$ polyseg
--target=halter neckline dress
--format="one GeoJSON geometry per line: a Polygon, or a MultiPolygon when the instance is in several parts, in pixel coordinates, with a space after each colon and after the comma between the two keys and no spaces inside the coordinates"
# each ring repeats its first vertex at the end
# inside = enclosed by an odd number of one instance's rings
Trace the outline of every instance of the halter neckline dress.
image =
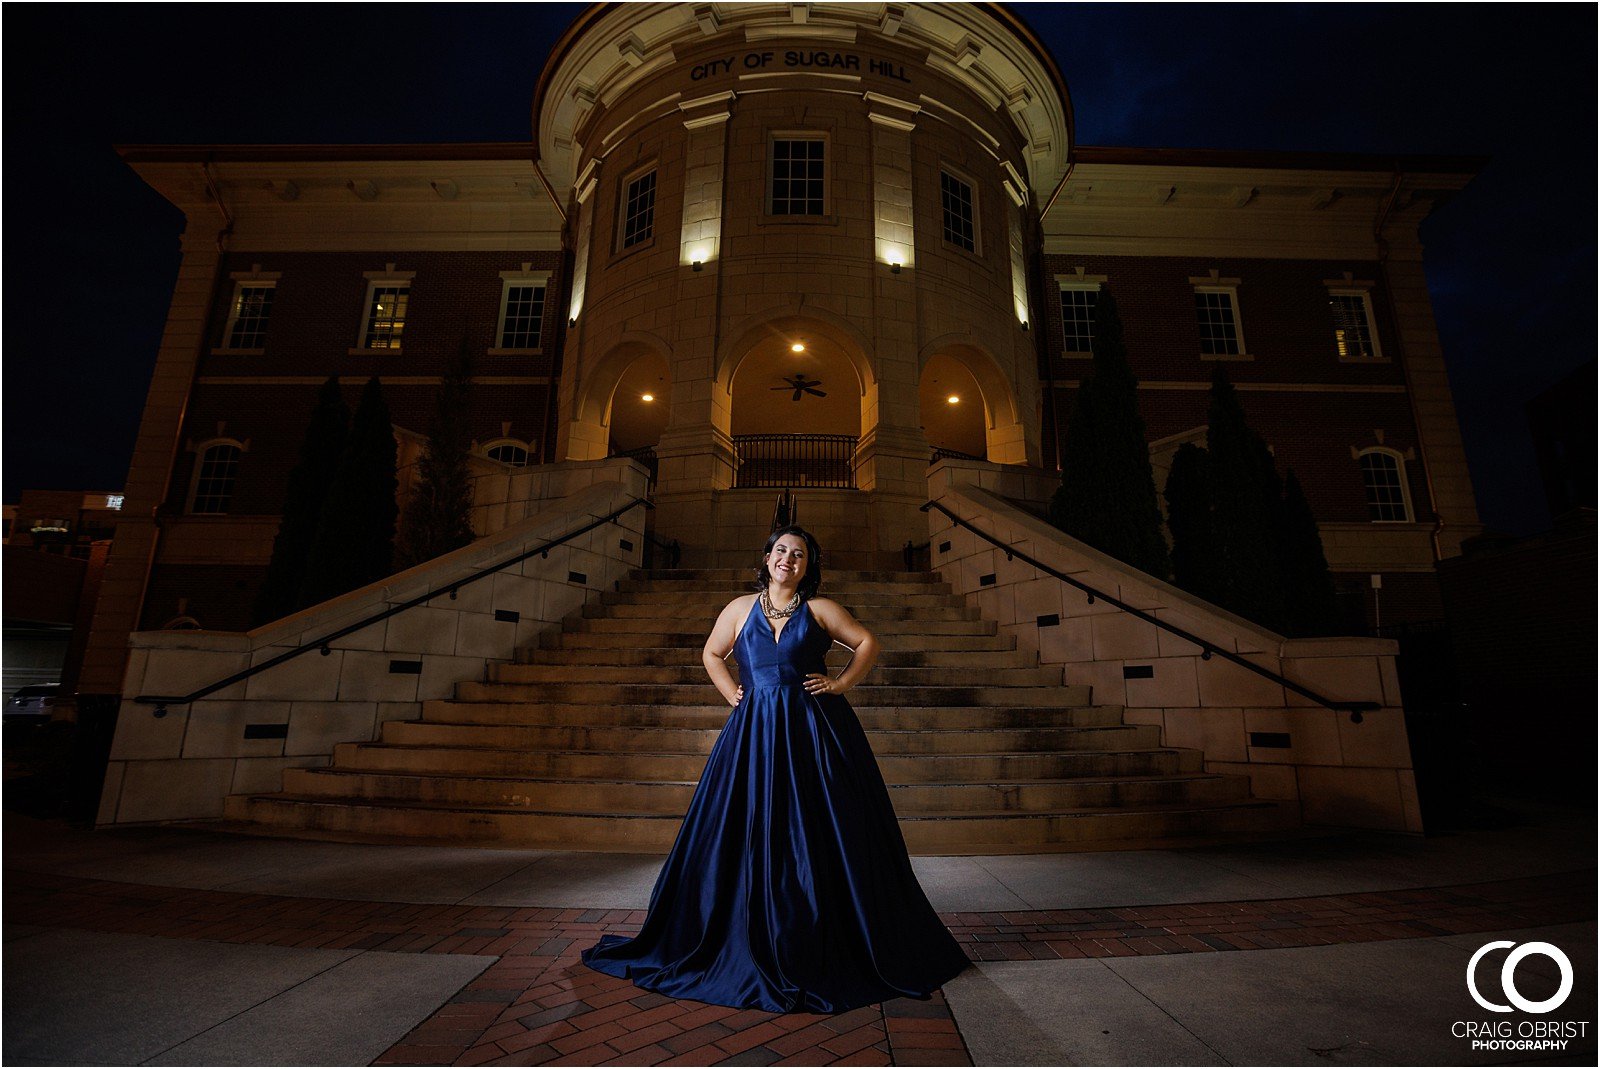
{"type": "Polygon", "coordinates": [[[916,879],[881,773],[854,711],[843,695],[811,694],[802,689],[808,673],[823,672],[831,640],[804,602],[776,636],[759,610],[759,599],[742,625],[734,646],[744,693],[715,742],[676,839],[655,882],[645,919],[637,936],[607,935],[581,954],[585,965],[671,997],[777,1012],[836,1013],[898,997],[924,998],[967,967],[968,958],[935,913],[916,879]]]}

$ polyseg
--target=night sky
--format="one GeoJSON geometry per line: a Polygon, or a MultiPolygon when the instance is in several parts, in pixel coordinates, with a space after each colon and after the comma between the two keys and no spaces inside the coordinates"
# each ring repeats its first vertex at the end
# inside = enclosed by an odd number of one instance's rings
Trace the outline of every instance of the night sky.
{"type": "MultiPolygon", "coordinates": [[[[374,143],[527,140],[532,90],[550,45],[584,5],[186,5],[174,8],[11,4],[0,15],[9,48],[4,69],[4,501],[13,503],[23,488],[119,489],[126,471],[177,267],[180,215],[122,165],[110,146],[131,143],[374,143]]],[[[1515,534],[1547,528],[1523,402],[1594,358],[1596,334],[1596,8],[1589,5],[1132,6],[1016,5],[1054,53],[1072,93],[1080,145],[1485,155],[1492,161],[1459,198],[1437,210],[1424,228],[1429,282],[1484,522],[1515,534]]]]}

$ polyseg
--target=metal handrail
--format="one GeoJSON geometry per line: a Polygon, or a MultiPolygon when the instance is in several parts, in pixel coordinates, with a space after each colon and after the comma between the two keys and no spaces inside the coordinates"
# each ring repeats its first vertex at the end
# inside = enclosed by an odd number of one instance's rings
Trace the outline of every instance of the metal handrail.
{"type": "Polygon", "coordinates": [[[1125,603],[1055,569],[1019,551],[976,527],[938,502],[930,501],[919,507],[922,512],[935,507],[952,521],[1005,552],[1008,560],[1020,559],[1041,571],[1086,593],[1091,605],[1097,598],[1202,648],[1201,659],[1208,660],[1215,654],[1272,681],[1328,709],[1350,713],[1351,723],[1363,723],[1363,712],[1382,708],[1381,703],[1370,701],[1345,701],[1330,699],[1192,633],[1125,603]]]}
{"type": "Polygon", "coordinates": [[[155,706],[155,718],[165,718],[169,705],[188,705],[206,696],[315,649],[324,657],[332,653],[329,643],[445,594],[453,601],[461,588],[537,555],[547,557],[550,550],[601,526],[615,522],[620,516],[641,505],[652,510],[655,504],[644,498],[633,498],[629,502],[605,516],[537,547],[482,569],[464,578],[390,607],[316,639],[307,641],[285,652],[183,696],[141,695],[128,699],[135,703],[155,706]]]}

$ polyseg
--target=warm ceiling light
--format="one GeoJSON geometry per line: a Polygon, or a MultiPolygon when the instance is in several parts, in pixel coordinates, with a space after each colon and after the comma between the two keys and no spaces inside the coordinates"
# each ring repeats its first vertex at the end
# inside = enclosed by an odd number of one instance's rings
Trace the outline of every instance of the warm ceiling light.
{"type": "Polygon", "coordinates": [[[951,404],[955,404],[959,403],[960,399],[958,395],[951,395],[947,397],[947,403],[951,404]]]}
{"type": "Polygon", "coordinates": [[[806,347],[803,343],[798,342],[791,344],[790,349],[792,353],[800,353],[805,351],[806,347]]]}
{"type": "Polygon", "coordinates": [[[651,402],[655,399],[653,394],[647,393],[642,395],[642,400],[646,402],[651,402]]]}

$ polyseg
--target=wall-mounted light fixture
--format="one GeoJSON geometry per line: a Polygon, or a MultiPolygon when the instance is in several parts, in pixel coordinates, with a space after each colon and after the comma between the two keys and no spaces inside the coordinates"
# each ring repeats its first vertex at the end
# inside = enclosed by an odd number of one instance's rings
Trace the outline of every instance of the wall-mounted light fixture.
{"type": "Polygon", "coordinates": [[[901,262],[895,261],[890,264],[891,273],[900,275],[902,266],[901,262]]]}
{"type": "Polygon", "coordinates": [[[949,395],[947,398],[947,403],[953,405],[959,403],[960,399],[958,395],[949,395]]]}
{"type": "Polygon", "coordinates": [[[794,353],[801,353],[806,351],[806,346],[802,343],[796,342],[790,345],[790,351],[794,353]]]}
{"type": "Polygon", "coordinates": [[[642,401],[647,402],[651,402],[655,399],[653,394],[645,393],[641,395],[642,401]]]}
{"type": "Polygon", "coordinates": [[[699,260],[692,261],[692,271],[699,272],[703,270],[703,261],[699,260]]]}

